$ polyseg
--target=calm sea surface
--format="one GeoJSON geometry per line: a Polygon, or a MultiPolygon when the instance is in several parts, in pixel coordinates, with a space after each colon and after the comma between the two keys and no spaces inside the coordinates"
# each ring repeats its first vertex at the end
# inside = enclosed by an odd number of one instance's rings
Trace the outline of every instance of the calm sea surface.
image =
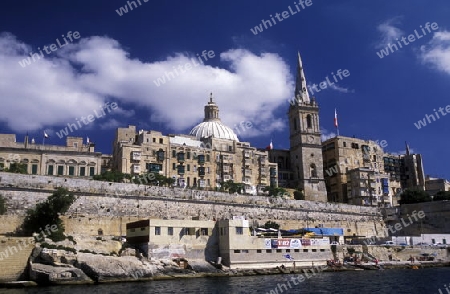
{"type": "MultiPolygon", "coordinates": [[[[16,294],[31,293],[49,293],[53,294],[66,293],[84,294],[93,293],[187,293],[199,294],[204,293],[321,293],[356,293],[360,294],[373,293],[379,294],[386,293],[450,293],[450,268],[430,268],[432,269],[404,270],[364,271],[329,273],[319,273],[296,285],[291,281],[291,277],[297,277],[297,275],[280,275],[222,278],[207,278],[144,282],[86,286],[65,286],[23,289],[0,289],[0,293],[16,294]],[[291,289],[287,282],[290,281],[291,289]],[[449,290],[444,289],[447,285],[449,290]],[[281,284],[287,285],[284,288],[281,284]]],[[[294,278],[295,283],[299,282],[294,278]]]]}

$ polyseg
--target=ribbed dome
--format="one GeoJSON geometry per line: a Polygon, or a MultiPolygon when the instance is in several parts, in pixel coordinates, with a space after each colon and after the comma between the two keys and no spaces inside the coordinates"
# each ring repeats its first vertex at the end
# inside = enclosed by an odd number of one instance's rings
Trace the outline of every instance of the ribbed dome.
{"type": "Polygon", "coordinates": [[[220,121],[206,121],[208,122],[203,122],[199,124],[192,129],[189,134],[196,137],[199,141],[202,138],[206,138],[211,136],[215,138],[229,139],[230,140],[239,141],[236,134],[234,133],[232,129],[226,126],[220,121]]]}
{"type": "Polygon", "coordinates": [[[227,139],[237,141],[239,141],[236,135],[233,130],[222,123],[219,117],[219,109],[217,105],[213,102],[212,93],[211,94],[210,100],[206,106],[205,104],[204,110],[205,116],[203,122],[194,127],[190,132],[189,135],[195,136],[199,140],[203,138],[207,138],[211,136],[215,138],[227,139]]]}

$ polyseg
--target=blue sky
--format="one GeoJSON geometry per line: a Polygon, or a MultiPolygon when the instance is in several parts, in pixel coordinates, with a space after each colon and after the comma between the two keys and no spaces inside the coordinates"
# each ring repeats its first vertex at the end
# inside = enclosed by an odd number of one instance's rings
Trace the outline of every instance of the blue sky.
{"type": "Polygon", "coordinates": [[[222,120],[232,128],[241,122],[252,122],[252,128],[241,128],[238,137],[258,147],[266,147],[272,138],[275,148],[289,148],[286,114],[294,89],[297,51],[301,52],[308,85],[318,84],[338,71],[348,69],[350,75],[314,95],[320,106],[320,121],[324,136],[333,136],[335,132],[333,124],[334,111],[337,107],[341,135],[388,141],[387,152],[403,152],[406,140],[415,152],[423,154],[426,174],[449,178],[450,139],[449,134],[450,116],[440,115],[419,129],[413,124],[449,104],[450,66],[450,4],[447,0],[421,1],[414,0],[380,1],[314,1],[297,10],[293,1],[246,0],[242,1],[143,1],[121,16],[115,11],[127,5],[127,1],[7,1],[2,1],[0,13],[0,96],[1,102],[0,133],[17,133],[20,141],[27,132],[41,144],[44,130],[51,135],[46,144],[64,144],[66,138],[59,138],[57,132],[89,115],[93,121],[79,124],[80,128],[69,135],[88,137],[97,144],[97,150],[110,154],[115,128],[134,124],[140,129],[159,130],[165,133],[186,133],[203,118],[203,107],[212,91],[219,107],[222,120]],[[376,54],[389,44],[413,34],[419,33],[419,38],[381,58],[376,54]],[[251,29],[287,10],[286,18],[255,35],[251,29]],[[214,53],[214,57],[202,59],[203,63],[195,65],[196,57],[205,51],[214,53]],[[19,65],[24,58],[39,51],[42,58],[19,65]],[[116,102],[118,109],[107,109],[101,115],[99,106],[116,102]],[[422,31],[427,22],[438,24],[438,30],[422,31]],[[63,46],[43,51],[43,47],[57,44],[56,38],[63,46]],[[79,38],[68,39],[68,32],[79,32],[79,38]],[[155,81],[165,76],[167,81],[157,86],[155,81]],[[181,64],[184,71],[174,72],[181,64]]]}

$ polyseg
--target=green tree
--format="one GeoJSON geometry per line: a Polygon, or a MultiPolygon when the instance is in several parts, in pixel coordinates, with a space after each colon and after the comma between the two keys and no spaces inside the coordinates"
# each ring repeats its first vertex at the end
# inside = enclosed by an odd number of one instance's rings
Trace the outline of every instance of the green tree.
{"type": "Polygon", "coordinates": [[[27,174],[27,164],[20,163],[14,162],[15,163],[11,163],[10,167],[5,169],[6,172],[16,173],[23,174],[27,174]]]}
{"type": "Polygon", "coordinates": [[[35,208],[28,210],[22,227],[25,234],[30,236],[34,233],[44,234],[54,241],[61,241],[65,239],[64,232],[64,225],[62,221],[59,217],[60,214],[64,214],[70,207],[76,199],[73,193],[64,188],[58,188],[52,195],[48,197],[46,201],[37,204],[35,208]],[[57,225],[57,231],[51,231],[51,235],[47,232],[43,233],[46,227],[57,225]]]}
{"type": "Polygon", "coordinates": [[[223,189],[231,194],[237,193],[241,195],[244,188],[244,184],[240,183],[234,183],[234,181],[232,180],[228,180],[228,181],[223,183],[223,189]]]}
{"type": "Polygon", "coordinates": [[[434,196],[433,200],[436,201],[446,200],[450,200],[450,191],[440,191],[434,196]]]}
{"type": "Polygon", "coordinates": [[[287,195],[289,194],[286,189],[285,189],[281,187],[276,187],[266,186],[263,191],[268,192],[268,196],[272,196],[277,197],[282,196],[287,194],[287,195]]]}
{"type": "Polygon", "coordinates": [[[264,224],[264,228],[267,229],[271,228],[276,229],[278,230],[280,227],[281,226],[277,223],[273,221],[268,221],[264,224]]]}
{"type": "Polygon", "coordinates": [[[116,182],[120,183],[124,181],[124,179],[129,178],[129,175],[122,173],[118,171],[106,171],[99,175],[94,175],[93,178],[95,180],[112,182],[116,182]]]}
{"type": "Polygon", "coordinates": [[[6,200],[1,194],[0,196],[0,215],[1,215],[5,214],[7,210],[6,205],[6,200]]]}
{"type": "Polygon", "coordinates": [[[415,203],[428,202],[432,200],[429,194],[424,191],[420,190],[406,189],[408,190],[403,191],[401,195],[400,196],[401,200],[400,198],[399,204],[410,204],[415,203]]]}
{"type": "Polygon", "coordinates": [[[294,199],[297,200],[305,200],[305,197],[302,191],[297,190],[295,191],[294,192],[294,199]]]}

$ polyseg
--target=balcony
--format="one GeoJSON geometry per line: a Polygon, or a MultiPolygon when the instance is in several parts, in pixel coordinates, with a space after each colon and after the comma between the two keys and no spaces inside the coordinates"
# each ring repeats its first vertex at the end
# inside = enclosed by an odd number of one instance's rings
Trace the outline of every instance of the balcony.
{"type": "Polygon", "coordinates": [[[250,151],[244,151],[244,157],[246,158],[250,158],[250,154],[251,155],[250,151]]]}
{"type": "Polygon", "coordinates": [[[245,169],[244,171],[244,175],[247,176],[251,176],[252,175],[252,171],[248,169],[245,169]]]}
{"type": "Polygon", "coordinates": [[[164,161],[165,157],[165,152],[161,149],[159,149],[156,153],[157,161],[162,162],[160,161],[164,161]]]}
{"type": "Polygon", "coordinates": [[[140,173],[140,165],[138,164],[134,164],[133,167],[133,173],[140,173]]]}
{"type": "Polygon", "coordinates": [[[198,164],[203,165],[205,162],[205,155],[201,154],[200,155],[199,154],[197,158],[198,160],[198,164]]]}
{"type": "Polygon", "coordinates": [[[183,163],[185,160],[185,154],[184,152],[181,152],[177,153],[177,159],[179,163],[183,163]]]}
{"type": "Polygon", "coordinates": [[[184,175],[185,173],[185,166],[181,165],[178,165],[177,167],[178,175],[184,175]]]}

